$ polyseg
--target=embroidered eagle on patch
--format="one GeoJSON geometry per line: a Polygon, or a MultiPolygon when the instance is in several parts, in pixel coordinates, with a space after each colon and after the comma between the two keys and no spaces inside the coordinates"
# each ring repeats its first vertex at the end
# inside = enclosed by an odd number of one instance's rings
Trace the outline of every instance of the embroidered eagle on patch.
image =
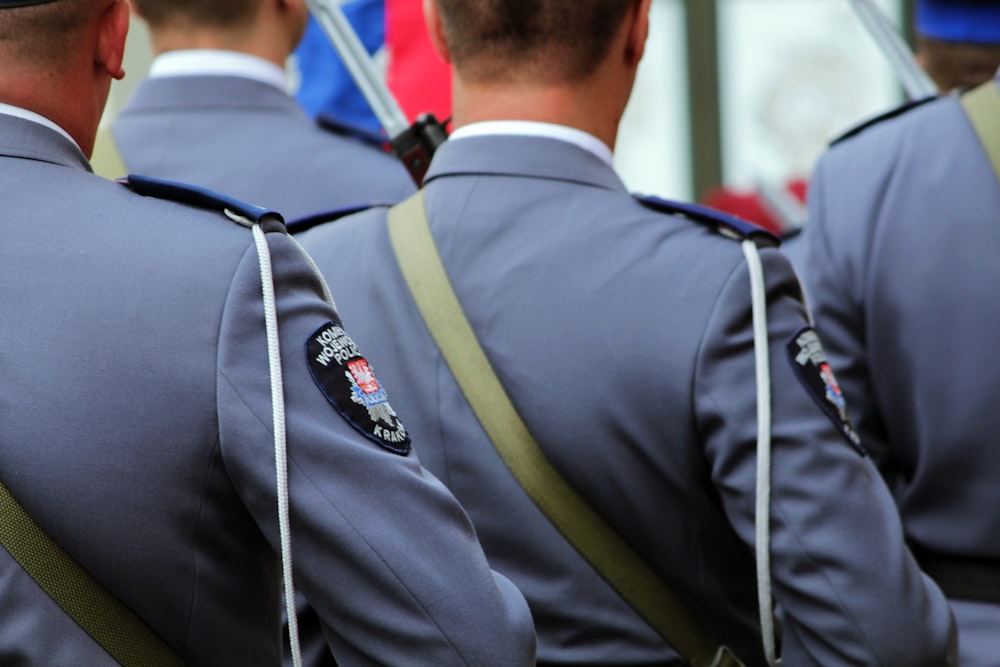
{"type": "Polygon", "coordinates": [[[371,366],[354,342],[338,322],[329,322],[311,335],[306,344],[307,359],[311,374],[326,398],[348,423],[364,435],[389,451],[404,456],[408,455],[411,449],[411,441],[405,428],[392,408],[386,392],[377,378],[371,366]]]}

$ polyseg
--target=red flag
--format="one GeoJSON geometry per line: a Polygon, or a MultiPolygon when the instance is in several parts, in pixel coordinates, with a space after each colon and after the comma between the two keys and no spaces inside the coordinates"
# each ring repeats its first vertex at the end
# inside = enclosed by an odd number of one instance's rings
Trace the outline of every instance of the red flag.
{"type": "Polygon", "coordinates": [[[442,121],[451,116],[451,68],[435,51],[429,36],[423,13],[422,0],[385,0],[386,22],[386,42],[389,54],[388,85],[405,113],[411,121],[424,112],[431,112],[442,121]]]}
{"type": "MultiPolygon", "coordinates": [[[[720,186],[707,193],[700,202],[705,205],[730,214],[758,225],[777,234],[781,235],[789,231],[783,222],[776,217],[766,204],[760,192],[752,190],[741,190],[720,186]]],[[[803,179],[795,179],[787,182],[784,186],[790,196],[796,201],[804,205],[807,193],[807,182],[803,179]]]]}

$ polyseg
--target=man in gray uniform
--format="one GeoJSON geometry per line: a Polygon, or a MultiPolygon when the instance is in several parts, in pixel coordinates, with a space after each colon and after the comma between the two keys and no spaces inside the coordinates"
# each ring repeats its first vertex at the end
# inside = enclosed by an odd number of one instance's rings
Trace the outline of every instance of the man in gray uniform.
{"type": "MultiPolygon", "coordinates": [[[[808,224],[802,238],[801,273],[858,430],[896,497],[909,541],[920,563],[950,597],[960,632],[961,664],[966,667],[996,666],[1000,660],[1000,454],[994,442],[1000,430],[1000,412],[991,403],[1000,392],[1000,375],[985,353],[994,346],[1000,315],[996,292],[1000,279],[1000,185],[958,97],[948,96],[888,117],[835,143],[819,163],[811,183],[808,224]]],[[[918,30],[966,50],[995,48],[1000,42],[1000,1],[976,3],[926,2],[918,5],[918,30]]],[[[990,127],[1000,130],[1000,104],[989,116],[990,127]]]]}
{"type": "MultiPolygon", "coordinates": [[[[742,245],[705,212],[663,213],[683,206],[646,205],[630,196],[611,166],[611,152],[648,31],[649,0],[439,0],[425,4],[435,44],[454,66],[456,132],[434,157],[424,192],[431,230],[454,290],[512,402],[552,463],[669,585],[718,642],[728,644],[747,665],[764,665],[754,574],[757,408],[750,276],[742,245]]],[[[773,421],[770,559],[775,596],[783,616],[782,652],[785,665],[946,665],[954,648],[953,623],[942,593],[920,572],[906,546],[891,496],[840,410],[841,398],[808,322],[794,273],[779,251],[762,248],[767,304],[773,421]]],[[[516,581],[531,605],[539,634],[539,664],[606,665],[676,665],[677,655],[566,542],[519,487],[496,453],[436,349],[397,267],[387,232],[385,209],[376,209],[304,232],[301,238],[335,288],[350,289],[338,302],[386,380],[407,393],[396,401],[399,413],[419,439],[420,459],[450,487],[468,510],[493,566],[516,581]]]]}
{"type": "MultiPolygon", "coordinates": [[[[0,0],[0,189],[5,231],[0,253],[0,413],[0,479],[38,524],[92,576],[151,627],[186,664],[273,666],[281,659],[279,521],[272,377],[283,376],[294,581],[318,610],[326,637],[342,665],[533,665],[534,634],[527,605],[510,582],[491,572],[466,516],[452,495],[420,466],[361,354],[339,326],[338,314],[323,298],[319,281],[275,214],[200,193],[136,179],[131,189],[90,174],[88,158],[112,78],[119,78],[130,9],[126,0],[0,0]],[[278,326],[266,337],[259,253],[271,259],[278,326]],[[398,438],[377,437],[374,418],[350,399],[359,393],[398,438]],[[190,199],[202,207],[161,201],[138,192],[190,199]],[[281,364],[269,365],[269,348],[280,348],[281,364]]],[[[0,550],[0,665],[103,666],[118,664],[43,592],[11,556],[20,546],[0,550]]],[[[10,504],[3,502],[1,538],[9,534],[10,504]]]]}
{"type": "Polygon", "coordinates": [[[149,25],[156,58],[147,79],[140,84],[112,127],[113,134],[127,171],[202,185],[280,211],[289,219],[355,204],[395,203],[414,191],[413,183],[399,161],[381,148],[353,137],[334,133],[317,125],[288,93],[283,66],[303,35],[308,16],[305,0],[137,0],[132,4],[149,25]]]}

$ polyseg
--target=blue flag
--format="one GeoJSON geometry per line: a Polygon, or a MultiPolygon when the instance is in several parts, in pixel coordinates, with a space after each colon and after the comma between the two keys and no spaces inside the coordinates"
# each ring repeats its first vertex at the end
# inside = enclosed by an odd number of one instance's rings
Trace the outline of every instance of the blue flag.
{"type": "MultiPolygon", "coordinates": [[[[295,96],[301,105],[314,117],[322,115],[328,116],[343,124],[372,132],[379,132],[382,128],[365,99],[314,17],[310,17],[310,21],[303,39],[294,55],[302,81],[295,96]]],[[[343,11],[369,53],[374,55],[385,46],[385,11],[384,0],[352,0],[343,4],[343,11]]]]}

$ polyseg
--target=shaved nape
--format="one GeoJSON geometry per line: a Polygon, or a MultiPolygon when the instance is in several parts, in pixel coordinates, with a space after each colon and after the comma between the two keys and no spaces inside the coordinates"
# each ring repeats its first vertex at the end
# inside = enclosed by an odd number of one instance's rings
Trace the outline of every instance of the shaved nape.
{"type": "Polygon", "coordinates": [[[82,30],[88,26],[91,18],[106,4],[108,0],[60,0],[53,3],[0,10],[0,53],[19,63],[35,63],[40,66],[48,66],[62,61],[73,51],[72,47],[82,35],[82,30]]]}
{"type": "Polygon", "coordinates": [[[591,75],[608,53],[611,43],[626,17],[638,0],[435,0],[443,23],[445,36],[455,67],[471,80],[484,80],[529,77],[550,83],[579,81],[591,75]]]}
{"type": "Polygon", "coordinates": [[[236,27],[249,24],[259,11],[261,0],[131,0],[140,15],[153,29],[188,25],[221,28],[236,27]]]}

